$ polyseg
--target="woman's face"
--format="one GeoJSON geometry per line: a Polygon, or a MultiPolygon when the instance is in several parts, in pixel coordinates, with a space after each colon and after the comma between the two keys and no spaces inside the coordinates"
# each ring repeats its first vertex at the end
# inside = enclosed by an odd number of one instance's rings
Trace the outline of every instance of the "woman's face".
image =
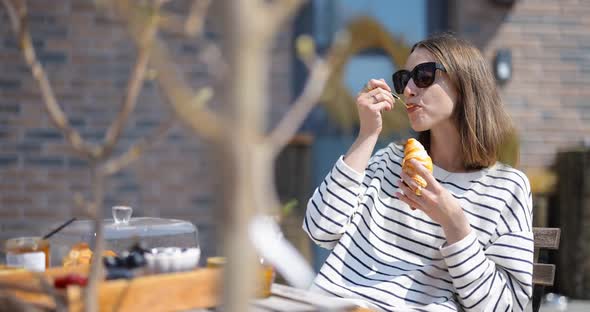
{"type": "MultiPolygon", "coordinates": [[[[407,110],[409,119],[411,126],[414,131],[422,131],[431,130],[440,126],[453,124],[451,117],[455,106],[457,102],[457,93],[447,74],[440,70],[436,70],[434,83],[430,86],[425,88],[420,88],[416,86],[413,79],[410,79],[403,91],[406,103],[411,106],[407,110]]],[[[428,62],[435,62],[437,61],[430,52],[422,48],[417,48],[412,52],[407,61],[405,69],[412,71],[416,65],[428,62]]]]}

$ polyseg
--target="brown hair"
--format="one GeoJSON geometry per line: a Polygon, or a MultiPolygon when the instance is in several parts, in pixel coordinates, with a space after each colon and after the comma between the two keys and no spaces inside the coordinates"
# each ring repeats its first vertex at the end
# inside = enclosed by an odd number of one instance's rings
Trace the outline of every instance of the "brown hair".
{"type": "MultiPolygon", "coordinates": [[[[497,161],[500,146],[513,130],[512,123],[500,100],[494,78],[484,58],[478,49],[467,41],[456,37],[448,33],[444,33],[429,38],[415,44],[412,48],[412,52],[418,48],[426,49],[441,63],[445,66],[448,76],[458,92],[458,99],[453,114],[460,136],[464,167],[468,169],[478,169],[491,166],[497,161]]],[[[430,130],[419,133],[419,140],[429,151],[430,143],[430,130]]]]}

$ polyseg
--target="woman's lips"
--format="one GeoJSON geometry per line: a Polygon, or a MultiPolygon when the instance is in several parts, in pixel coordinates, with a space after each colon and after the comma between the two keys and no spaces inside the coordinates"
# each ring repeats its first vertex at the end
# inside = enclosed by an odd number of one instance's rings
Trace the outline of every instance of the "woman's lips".
{"type": "Polygon", "coordinates": [[[408,113],[411,113],[421,108],[420,106],[414,104],[408,103],[410,104],[407,104],[406,108],[408,113]]]}

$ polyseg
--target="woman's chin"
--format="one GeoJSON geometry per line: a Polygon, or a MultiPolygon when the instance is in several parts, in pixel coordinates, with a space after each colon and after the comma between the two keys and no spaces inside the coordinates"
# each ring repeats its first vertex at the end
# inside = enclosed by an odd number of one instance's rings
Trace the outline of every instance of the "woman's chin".
{"type": "Polygon", "coordinates": [[[418,122],[414,122],[410,121],[410,125],[413,131],[414,130],[416,132],[421,132],[426,131],[430,129],[426,124],[418,122]]]}

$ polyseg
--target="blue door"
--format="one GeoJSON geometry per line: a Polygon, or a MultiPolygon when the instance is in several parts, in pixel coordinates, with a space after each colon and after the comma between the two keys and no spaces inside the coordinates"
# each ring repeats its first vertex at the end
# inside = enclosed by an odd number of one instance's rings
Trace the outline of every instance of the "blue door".
{"type": "MultiPolygon", "coordinates": [[[[343,28],[351,21],[359,17],[369,17],[381,24],[385,30],[409,46],[416,42],[425,38],[430,33],[446,29],[448,1],[428,0],[314,0],[307,5],[295,22],[295,35],[306,33],[312,35],[320,52],[325,51],[330,45],[336,31],[343,28]]],[[[314,186],[319,185],[340,155],[344,154],[355,139],[357,128],[342,129],[331,117],[324,107],[318,105],[310,115],[300,131],[313,134],[315,138],[312,150],[312,177],[314,186]]],[[[389,80],[396,67],[389,57],[376,48],[360,52],[349,59],[344,71],[343,83],[351,95],[356,95],[370,78],[383,78],[389,80]]],[[[299,93],[306,78],[306,70],[295,60],[295,74],[294,85],[295,93],[299,93]]],[[[313,265],[317,272],[330,251],[313,245],[313,265]]],[[[381,139],[380,147],[408,133],[395,133],[381,139]]]]}

